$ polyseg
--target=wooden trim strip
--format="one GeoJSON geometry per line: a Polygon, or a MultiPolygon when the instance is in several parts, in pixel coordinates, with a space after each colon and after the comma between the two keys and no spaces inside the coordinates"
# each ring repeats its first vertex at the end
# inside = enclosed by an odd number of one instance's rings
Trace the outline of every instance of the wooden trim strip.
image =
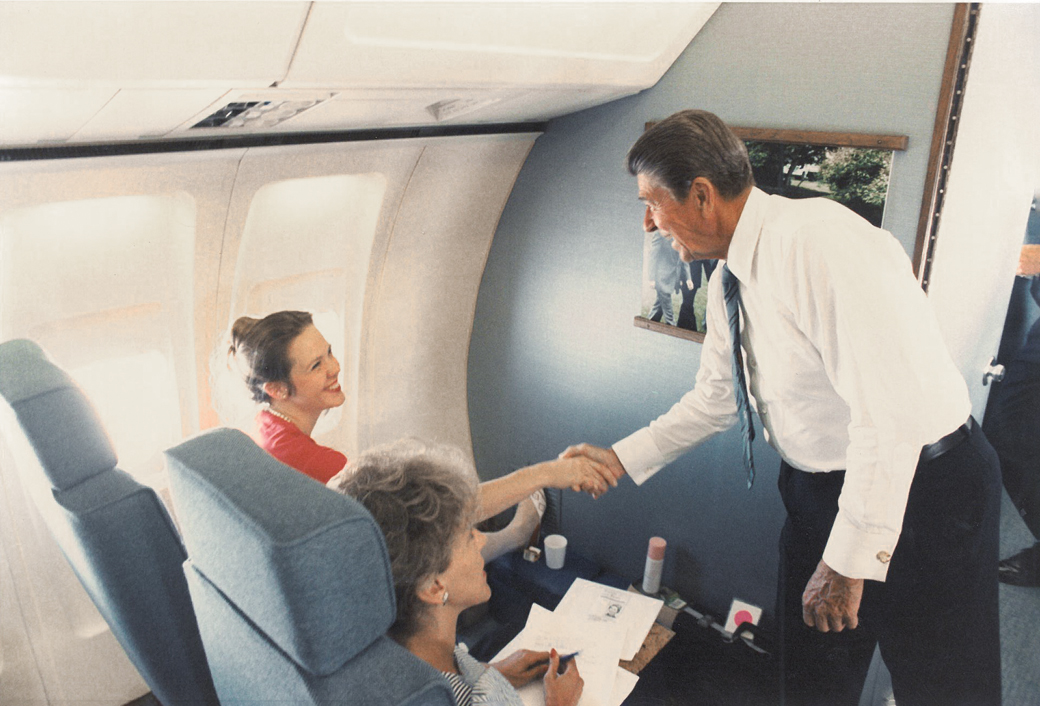
{"type": "MultiPolygon", "coordinates": [[[[863,133],[816,131],[771,128],[761,128],[728,126],[741,140],[753,140],[757,141],[815,145],[837,147],[851,147],[881,149],[896,151],[903,151],[908,148],[909,138],[904,135],[883,135],[863,133]]],[[[659,121],[649,121],[644,124],[644,130],[649,129],[659,121]]]]}
{"type": "Polygon", "coordinates": [[[915,273],[923,289],[927,291],[932,258],[945,189],[945,184],[953,148],[974,37],[976,33],[980,7],[979,3],[958,3],[955,8],[936,115],[912,261],[915,273]]]}
{"type": "Polygon", "coordinates": [[[705,334],[651,320],[645,317],[640,316],[636,316],[633,323],[637,327],[696,342],[703,342],[705,338],[705,334]]]}
{"type": "Polygon", "coordinates": [[[832,132],[763,128],[755,128],[731,126],[731,130],[743,140],[803,144],[837,147],[851,147],[902,151],[907,149],[909,140],[907,135],[879,135],[860,133],[832,132]]]}

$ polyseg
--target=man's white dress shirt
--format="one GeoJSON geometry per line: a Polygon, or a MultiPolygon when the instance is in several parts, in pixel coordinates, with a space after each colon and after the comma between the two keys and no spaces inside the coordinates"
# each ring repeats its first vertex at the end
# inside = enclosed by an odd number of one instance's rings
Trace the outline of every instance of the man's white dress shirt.
{"type": "MultiPolygon", "coordinates": [[[[949,356],[928,299],[916,281],[905,251],[893,237],[837,203],[823,198],[792,200],[751,189],[728,251],[727,265],[740,282],[742,343],[751,396],[768,441],[791,466],[809,472],[847,470],[837,515],[823,558],[832,569],[847,577],[883,580],[900,534],[907,497],[922,446],[934,442],[963,424],[972,410],[965,382],[949,356]]],[[[736,421],[729,331],[719,275],[709,281],[706,337],[694,388],[659,419],[612,446],[628,473],[638,485],[683,453],[736,421]]]]}

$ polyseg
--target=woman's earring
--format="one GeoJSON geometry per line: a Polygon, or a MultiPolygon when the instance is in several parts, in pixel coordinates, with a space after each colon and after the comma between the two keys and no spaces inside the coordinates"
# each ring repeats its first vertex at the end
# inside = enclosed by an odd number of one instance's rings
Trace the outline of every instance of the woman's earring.
{"type": "Polygon", "coordinates": [[[448,601],[449,597],[449,595],[448,591],[445,591],[442,597],[442,605],[446,605],[448,601]]]}

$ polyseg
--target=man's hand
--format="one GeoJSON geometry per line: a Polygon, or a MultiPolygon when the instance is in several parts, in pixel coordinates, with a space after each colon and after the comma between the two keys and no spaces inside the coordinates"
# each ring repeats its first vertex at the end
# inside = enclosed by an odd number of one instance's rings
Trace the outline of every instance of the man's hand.
{"type": "Polygon", "coordinates": [[[547,672],[550,662],[550,652],[539,652],[523,649],[512,653],[509,657],[489,665],[498,670],[510,683],[515,688],[519,688],[542,676],[547,672]]]}
{"type": "Polygon", "coordinates": [[[839,632],[846,628],[855,629],[858,625],[858,612],[863,592],[864,580],[848,578],[839,574],[832,569],[821,559],[816,570],[808,582],[802,596],[803,618],[805,624],[822,632],[839,632]]]}
{"type": "Polygon", "coordinates": [[[1032,244],[1026,244],[1021,247],[1019,263],[1016,274],[1023,277],[1032,277],[1040,274],[1040,245],[1032,244]]]}
{"type": "Polygon", "coordinates": [[[606,470],[610,479],[611,486],[616,488],[617,482],[626,472],[624,468],[613,449],[594,446],[586,443],[569,446],[560,456],[561,459],[584,457],[594,462],[601,468],[606,470]]]}

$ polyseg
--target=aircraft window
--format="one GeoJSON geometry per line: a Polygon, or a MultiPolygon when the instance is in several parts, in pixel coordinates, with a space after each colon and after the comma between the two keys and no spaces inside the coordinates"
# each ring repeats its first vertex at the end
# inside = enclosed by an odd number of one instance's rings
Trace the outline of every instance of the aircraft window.
{"type": "Polygon", "coordinates": [[[38,342],[57,363],[75,377],[99,412],[124,468],[146,483],[164,485],[162,450],[198,428],[194,347],[194,264],[196,225],[196,200],[186,191],[165,193],[47,202],[22,207],[0,214],[0,333],[3,339],[25,337],[38,342]]]}
{"type": "Polygon", "coordinates": [[[69,371],[93,403],[109,435],[119,459],[119,466],[142,482],[159,487],[166,486],[163,480],[164,462],[162,450],[180,441],[175,432],[180,427],[180,414],[175,376],[168,357],[155,350],[137,354],[100,360],[69,371]]]}
{"type": "MultiPolygon", "coordinates": [[[[348,403],[321,416],[313,436],[334,445],[343,431],[357,422],[351,410],[360,346],[360,326],[373,247],[387,186],[386,175],[376,172],[352,174],[337,174],[289,179],[264,184],[251,197],[236,261],[229,322],[241,315],[260,316],[287,308],[315,313],[315,324],[330,343],[342,369],[340,381],[347,393],[348,403]]],[[[243,406],[237,399],[246,398],[240,381],[222,381],[215,375],[213,395],[216,410],[224,425],[250,428],[256,405],[243,406]]],[[[223,363],[217,362],[210,370],[220,371],[223,363]]]]}
{"type": "MultiPolygon", "coordinates": [[[[298,274],[334,269],[356,269],[362,276],[366,274],[372,240],[386,187],[386,176],[377,174],[338,175],[293,179],[269,183],[260,188],[252,198],[244,228],[235,285],[250,290],[255,283],[284,279],[298,274]]],[[[250,309],[262,302],[248,302],[250,309]]]]}

